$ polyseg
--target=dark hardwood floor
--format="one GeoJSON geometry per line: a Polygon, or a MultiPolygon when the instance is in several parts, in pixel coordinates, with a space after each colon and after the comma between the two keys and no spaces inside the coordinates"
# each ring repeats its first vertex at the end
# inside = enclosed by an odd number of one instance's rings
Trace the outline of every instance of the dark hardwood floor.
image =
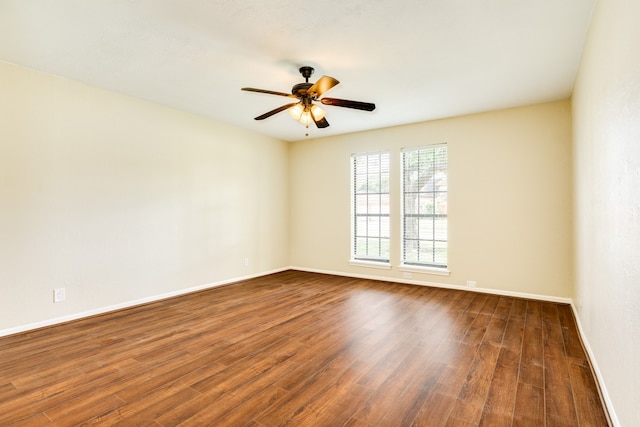
{"type": "Polygon", "coordinates": [[[0,426],[152,425],[235,426],[606,426],[606,417],[568,305],[458,291],[289,271],[192,294],[0,339],[0,426]]]}

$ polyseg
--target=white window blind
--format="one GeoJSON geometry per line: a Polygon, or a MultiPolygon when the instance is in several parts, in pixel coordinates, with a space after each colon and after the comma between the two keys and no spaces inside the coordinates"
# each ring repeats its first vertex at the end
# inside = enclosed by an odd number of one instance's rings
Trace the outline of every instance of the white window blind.
{"type": "Polygon", "coordinates": [[[389,240],[390,236],[389,215],[389,175],[390,161],[388,152],[352,154],[352,258],[356,260],[385,262],[389,262],[389,240]]]}
{"type": "Polygon", "coordinates": [[[402,259],[403,264],[429,267],[446,268],[448,260],[447,177],[447,144],[443,144],[413,149],[406,149],[402,151],[402,259]]]}

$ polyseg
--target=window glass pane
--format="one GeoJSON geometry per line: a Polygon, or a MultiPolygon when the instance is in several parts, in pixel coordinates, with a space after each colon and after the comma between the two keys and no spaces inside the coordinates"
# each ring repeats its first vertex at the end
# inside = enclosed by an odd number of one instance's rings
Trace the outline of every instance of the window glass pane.
{"type": "Polygon", "coordinates": [[[383,193],[388,193],[389,191],[389,174],[388,172],[381,174],[381,183],[380,192],[383,193]]]}
{"type": "Polygon", "coordinates": [[[370,194],[368,197],[368,213],[371,214],[379,214],[380,212],[380,195],[378,194],[370,194]]]}
{"type": "Polygon", "coordinates": [[[405,262],[409,262],[414,263],[418,261],[418,240],[405,240],[404,244],[405,258],[405,262]]]}
{"type": "Polygon", "coordinates": [[[412,214],[416,214],[417,212],[417,205],[415,197],[413,197],[413,195],[405,193],[404,196],[403,205],[404,213],[405,215],[412,214]]]}
{"type": "Polygon", "coordinates": [[[448,228],[447,219],[445,218],[437,218],[435,221],[435,227],[434,229],[435,233],[433,237],[436,240],[442,241],[446,241],[447,239],[447,226],[448,228]]]}
{"type": "Polygon", "coordinates": [[[418,197],[418,213],[422,214],[433,215],[435,210],[434,208],[435,200],[433,193],[421,193],[418,197]]]}
{"type": "Polygon", "coordinates": [[[419,262],[427,264],[433,264],[433,241],[421,240],[419,243],[419,262]]]}
{"type": "Polygon", "coordinates": [[[375,176],[379,175],[380,171],[380,159],[378,155],[369,155],[371,156],[367,156],[367,173],[371,176],[375,176]]]}
{"type": "Polygon", "coordinates": [[[368,211],[368,196],[365,194],[361,195],[356,195],[355,198],[355,205],[356,213],[359,214],[366,214],[368,211]]]}
{"type": "Polygon", "coordinates": [[[367,242],[367,241],[366,237],[357,237],[355,243],[355,253],[357,256],[364,257],[366,256],[367,242]]]}
{"type": "Polygon", "coordinates": [[[447,213],[447,193],[446,193],[438,192],[440,193],[436,193],[435,202],[434,200],[435,206],[434,213],[437,214],[442,215],[446,215],[447,213]]]}
{"type": "Polygon", "coordinates": [[[367,235],[371,237],[380,237],[380,222],[378,217],[369,217],[368,222],[368,228],[367,235]]]}
{"type": "Polygon", "coordinates": [[[380,220],[380,235],[381,237],[390,238],[390,234],[389,217],[381,217],[380,220]]]}
{"type": "Polygon", "coordinates": [[[389,201],[389,194],[381,194],[380,197],[380,201],[381,205],[380,208],[380,213],[384,215],[389,215],[390,210],[389,201]]]}
{"type": "Polygon", "coordinates": [[[447,242],[438,242],[438,241],[434,243],[435,247],[434,254],[435,258],[434,260],[436,264],[442,265],[446,265],[447,261],[447,246],[448,246],[447,242]]]}
{"type": "Polygon", "coordinates": [[[389,258],[388,257],[389,252],[390,248],[390,243],[388,238],[381,238],[380,241],[380,256],[389,258]]]}
{"type": "Polygon", "coordinates": [[[415,217],[406,217],[405,220],[405,239],[417,239],[419,232],[419,218],[415,217]]]}
{"type": "Polygon", "coordinates": [[[434,218],[420,218],[419,223],[419,239],[424,240],[434,240],[434,231],[433,233],[434,225],[434,218]]]}
{"type": "Polygon", "coordinates": [[[372,258],[377,257],[379,256],[380,252],[380,239],[374,238],[367,238],[367,256],[372,258]]]}
{"type": "Polygon", "coordinates": [[[356,220],[356,236],[366,236],[367,232],[367,218],[365,217],[357,217],[356,220]]]}
{"type": "Polygon", "coordinates": [[[367,175],[364,173],[360,173],[355,175],[355,192],[358,194],[366,194],[367,190],[367,175]]]}

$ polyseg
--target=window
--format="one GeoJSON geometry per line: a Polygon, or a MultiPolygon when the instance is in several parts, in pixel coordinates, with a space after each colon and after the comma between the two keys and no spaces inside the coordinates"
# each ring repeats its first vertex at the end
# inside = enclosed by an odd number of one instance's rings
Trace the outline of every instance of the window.
{"type": "Polygon", "coordinates": [[[447,198],[447,145],[442,144],[415,149],[406,149],[402,151],[402,264],[426,267],[447,268],[448,243],[447,198]]]}
{"type": "Polygon", "coordinates": [[[389,215],[389,173],[390,161],[388,152],[357,154],[352,155],[352,256],[354,260],[389,263],[389,240],[390,236],[389,215]]]}

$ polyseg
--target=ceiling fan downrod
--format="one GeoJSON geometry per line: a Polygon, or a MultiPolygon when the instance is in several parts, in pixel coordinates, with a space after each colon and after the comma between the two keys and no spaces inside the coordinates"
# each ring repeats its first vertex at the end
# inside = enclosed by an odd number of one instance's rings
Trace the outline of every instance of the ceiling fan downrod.
{"type": "Polygon", "coordinates": [[[309,66],[303,66],[299,68],[299,71],[303,77],[304,78],[305,78],[307,84],[309,81],[309,79],[314,72],[314,68],[309,66]]]}

